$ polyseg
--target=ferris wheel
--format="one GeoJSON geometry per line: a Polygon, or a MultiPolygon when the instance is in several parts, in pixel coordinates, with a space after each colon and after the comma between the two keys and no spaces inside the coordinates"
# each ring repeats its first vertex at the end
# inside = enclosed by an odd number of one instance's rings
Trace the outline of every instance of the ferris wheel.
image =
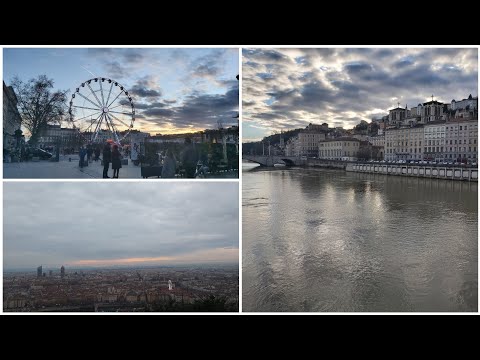
{"type": "Polygon", "coordinates": [[[132,98],[124,86],[111,79],[102,77],[97,77],[84,82],[78,87],[72,95],[69,108],[69,126],[77,130],[86,142],[91,143],[100,143],[110,139],[118,143],[125,138],[133,127],[135,116],[135,109],[132,98]]]}

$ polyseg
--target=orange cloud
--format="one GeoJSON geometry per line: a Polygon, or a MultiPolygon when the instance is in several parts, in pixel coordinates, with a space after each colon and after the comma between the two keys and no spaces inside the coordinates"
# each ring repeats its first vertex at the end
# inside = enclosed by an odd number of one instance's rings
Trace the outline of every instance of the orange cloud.
{"type": "Polygon", "coordinates": [[[82,266],[96,266],[119,265],[126,265],[148,263],[199,263],[222,262],[239,262],[239,248],[215,248],[217,249],[203,250],[173,257],[164,256],[156,257],[141,257],[131,258],[109,259],[85,259],[72,262],[71,265],[82,266]]]}
{"type": "Polygon", "coordinates": [[[143,258],[133,258],[111,259],[104,259],[92,260],[94,259],[86,260],[79,260],[72,263],[72,264],[77,265],[112,265],[127,264],[147,262],[154,262],[156,261],[161,262],[166,261],[170,261],[174,258],[168,257],[145,257],[143,258]]]}

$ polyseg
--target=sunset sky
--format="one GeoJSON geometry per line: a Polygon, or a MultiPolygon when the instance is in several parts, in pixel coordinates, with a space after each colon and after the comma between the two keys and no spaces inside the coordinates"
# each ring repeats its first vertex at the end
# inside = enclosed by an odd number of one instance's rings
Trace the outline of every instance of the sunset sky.
{"type": "Polygon", "coordinates": [[[129,265],[134,266],[147,265],[239,263],[238,183],[186,183],[161,182],[136,184],[129,182],[116,183],[70,182],[55,183],[39,182],[31,183],[4,183],[4,269],[33,269],[40,265],[49,268],[63,265],[71,267],[129,265]]]}
{"type": "Polygon", "coordinates": [[[165,134],[198,131],[207,128],[217,128],[217,119],[222,119],[224,123],[232,122],[232,117],[238,113],[239,94],[236,76],[239,72],[238,65],[238,49],[210,48],[180,48],[176,49],[132,48],[5,48],[3,53],[4,73],[4,80],[8,86],[15,75],[26,81],[43,73],[54,80],[56,89],[70,90],[69,95],[82,83],[94,77],[106,77],[123,84],[132,95],[137,112],[134,128],[154,134],[159,133],[165,134]]]}
{"type": "Polygon", "coordinates": [[[327,122],[331,127],[340,126],[351,128],[362,120],[370,121],[372,117],[385,115],[399,103],[403,107],[411,107],[430,100],[433,93],[435,101],[448,102],[478,95],[478,51],[475,47],[470,49],[398,48],[345,48],[257,49],[243,49],[242,55],[243,89],[243,142],[260,140],[274,131],[302,128],[311,123],[320,123],[327,122]]]}

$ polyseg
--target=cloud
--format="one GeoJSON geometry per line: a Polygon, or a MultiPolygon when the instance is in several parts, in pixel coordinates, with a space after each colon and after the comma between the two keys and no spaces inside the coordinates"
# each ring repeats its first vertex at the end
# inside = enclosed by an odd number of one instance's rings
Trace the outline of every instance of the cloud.
{"type": "Polygon", "coordinates": [[[48,265],[74,264],[80,261],[110,263],[121,262],[130,259],[147,262],[158,261],[183,262],[196,254],[197,263],[202,261],[198,254],[217,251],[225,248],[238,250],[238,183],[195,183],[170,183],[141,184],[132,191],[132,183],[107,184],[81,183],[11,183],[4,187],[4,205],[8,210],[4,217],[4,263],[6,268],[37,266],[41,264],[48,265]],[[31,234],[42,234],[38,238],[31,234]]]}
{"type": "Polygon", "coordinates": [[[478,61],[478,49],[330,49],[326,48],[312,49],[243,49],[243,123],[247,125],[245,137],[260,138],[270,134],[272,130],[288,129],[305,126],[312,122],[327,122],[332,126],[339,123],[348,128],[353,126],[360,120],[370,120],[373,114],[386,114],[398,101],[403,104],[407,103],[410,107],[427,100],[432,92],[439,101],[449,102],[453,98],[459,99],[477,93],[478,61]]]}
{"type": "MultiPolygon", "coordinates": [[[[27,74],[31,72],[48,72],[60,89],[73,89],[92,76],[104,76],[120,82],[132,97],[136,112],[136,118],[142,118],[141,122],[135,122],[135,129],[150,132],[173,133],[198,131],[210,127],[216,127],[219,118],[226,122],[238,113],[239,102],[238,95],[238,81],[235,77],[239,74],[238,59],[238,49],[204,48],[95,48],[85,49],[5,49],[4,74],[6,79],[11,78],[16,74],[27,74]],[[16,61],[19,57],[24,61],[16,61]],[[168,127],[162,129],[163,124],[168,127]]],[[[120,104],[129,105],[125,99],[120,104]]],[[[108,85],[102,89],[109,92],[108,85]]]]}
{"type": "Polygon", "coordinates": [[[136,81],[136,83],[130,88],[130,92],[134,95],[141,98],[157,98],[163,95],[162,93],[155,78],[150,76],[146,76],[136,81]]]}
{"type": "Polygon", "coordinates": [[[215,128],[219,119],[227,123],[235,123],[233,117],[238,113],[239,99],[239,90],[237,82],[223,94],[212,94],[197,92],[193,92],[186,96],[180,104],[173,100],[166,100],[159,102],[155,102],[148,104],[143,103],[135,106],[143,111],[140,113],[147,117],[151,123],[160,126],[165,125],[165,120],[181,129],[189,130],[192,128],[198,129],[215,128]]]}

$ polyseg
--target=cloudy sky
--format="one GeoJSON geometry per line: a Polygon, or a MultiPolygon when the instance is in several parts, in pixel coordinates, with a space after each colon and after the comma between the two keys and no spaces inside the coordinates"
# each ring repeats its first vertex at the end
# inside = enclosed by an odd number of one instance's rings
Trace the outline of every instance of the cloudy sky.
{"type": "Polygon", "coordinates": [[[239,263],[238,183],[190,183],[156,182],[151,184],[72,182],[52,183],[42,182],[28,183],[22,182],[4,183],[4,269],[35,268],[40,264],[48,267],[71,266],[153,265],[164,264],[212,263],[218,262],[239,263]]]}
{"type": "Polygon", "coordinates": [[[321,49],[243,49],[243,119],[243,141],[257,141],[275,131],[304,127],[310,122],[319,123],[327,122],[331,127],[339,125],[349,129],[362,120],[370,121],[373,116],[384,115],[399,102],[402,107],[411,107],[430,100],[433,93],[435,101],[449,102],[453,99],[460,100],[471,94],[477,97],[478,87],[478,49],[392,49],[384,48],[340,49],[325,48],[321,49]]]}
{"type": "Polygon", "coordinates": [[[94,77],[105,77],[113,79],[125,86],[132,95],[137,111],[135,129],[164,134],[202,130],[206,128],[216,128],[218,118],[223,119],[226,124],[238,113],[238,81],[235,77],[238,73],[238,49],[197,49],[108,48],[75,49],[71,48],[41,48],[33,49],[4,49],[3,61],[4,65],[4,81],[8,84],[16,74],[24,81],[42,74],[54,79],[56,88],[63,90],[74,90],[82,83],[94,77]]]}

